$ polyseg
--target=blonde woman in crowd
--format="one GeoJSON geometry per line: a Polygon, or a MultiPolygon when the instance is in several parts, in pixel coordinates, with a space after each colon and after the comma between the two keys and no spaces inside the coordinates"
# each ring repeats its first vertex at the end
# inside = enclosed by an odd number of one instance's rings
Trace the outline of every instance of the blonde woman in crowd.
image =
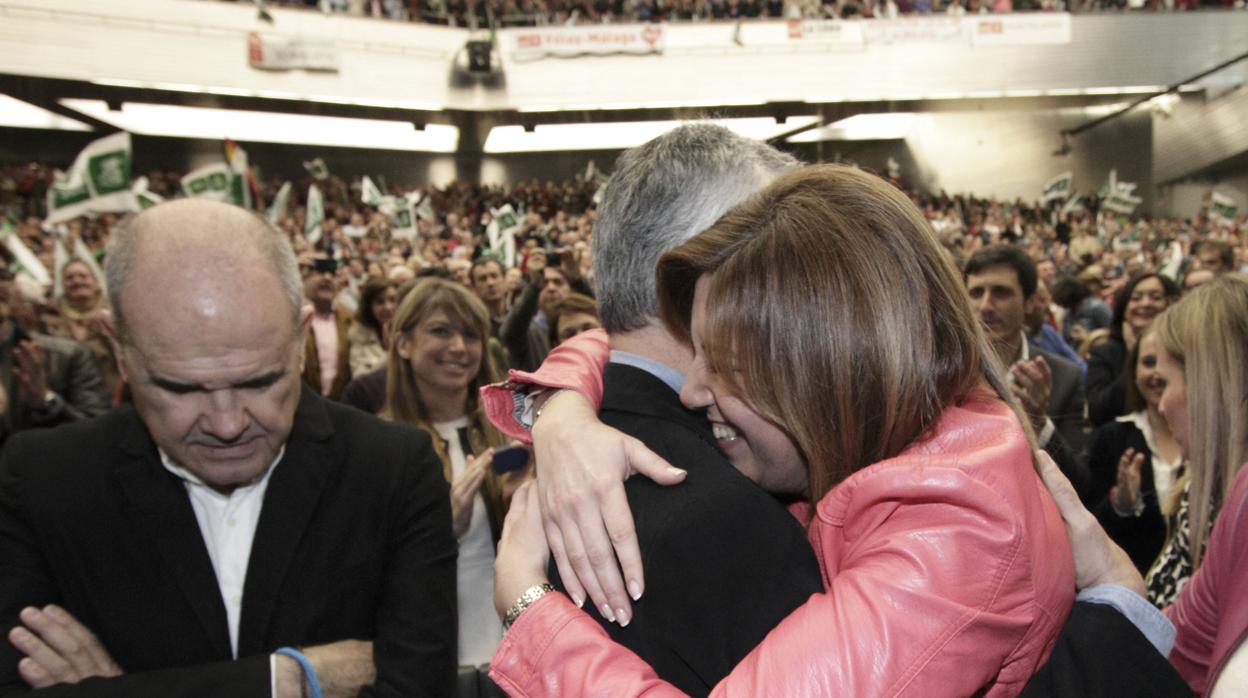
{"type": "Polygon", "coordinates": [[[386,405],[381,417],[413,425],[430,433],[451,487],[453,529],[459,544],[458,572],[459,664],[480,665],[488,662],[502,634],[502,627],[492,608],[494,552],[512,483],[519,475],[497,476],[491,468],[495,449],[506,444],[505,438],[485,419],[478,402],[478,389],[500,377],[485,351],[490,321],[484,305],[466,287],[446,279],[430,278],[420,281],[402,300],[393,318],[394,334],[388,364],[386,405]]]}

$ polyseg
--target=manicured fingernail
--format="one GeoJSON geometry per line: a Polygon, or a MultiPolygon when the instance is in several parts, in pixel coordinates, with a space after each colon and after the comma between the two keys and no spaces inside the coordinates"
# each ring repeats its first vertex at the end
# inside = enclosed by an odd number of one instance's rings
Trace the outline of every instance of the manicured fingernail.
{"type": "Polygon", "coordinates": [[[573,595],[572,599],[578,608],[583,608],[584,604],[584,598],[579,595],[573,595]]]}
{"type": "Polygon", "coordinates": [[[627,610],[621,608],[617,610],[617,616],[619,619],[619,625],[622,627],[627,627],[631,620],[631,618],[627,610]]]}
{"type": "Polygon", "coordinates": [[[604,618],[608,619],[611,622],[616,622],[616,618],[609,605],[604,602],[600,610],[604,618]]]}
{"type": "Polygon", "coordinates": [[[627,585],[630,596],[635,601],[639,600],[642,595],[642,587],[636,580],[629,580],[627,585]]]}
{"type": "Polygon", "coordinates": [[[669,466],[668,470],[670,475],[675,476],[682,476],[686,474],[685,470],[678,468],[669,466]]]}

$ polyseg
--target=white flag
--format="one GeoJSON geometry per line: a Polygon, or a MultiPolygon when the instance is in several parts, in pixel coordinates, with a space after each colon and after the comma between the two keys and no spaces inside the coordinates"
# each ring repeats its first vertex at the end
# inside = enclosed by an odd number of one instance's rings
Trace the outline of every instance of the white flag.
{"type": "Polygon", "coordinates": [[[253,209],[252,192],[248,182],[249,168],[249,159],[245,150],[237,145],[232,139],[226,139],[225,144],[225,150],[228,164],[232,174],[230,181],[231,193],[231,203],[241,206],[249,210],[253,209]]]}
{"type": "Polygon", "coordinates": [[[303,164],[305,168],[311,175],[315,179],[320,180],[324,180],[328,178],[330,173],[328,168],[324,161],[320,157],[310,161],[305,161],[303,164]]]}
{"type": "Polygon", "coordinates": [[[1073,180],[1073,174],[1069,171],[1058,175],[1045,184],[1042,194],[1042,202],[1047,204],[1051,201],[1065,199],[1070,196],[1073,180]]]}
{"type": "Polygon", "coordinates": [[[84,215],[109,211],[135,211],[139,207],[131,190],[131,134],[122,132],[99,139],[87,145],[79,154],[68,172],[58,176],[47,192],[47,215],[43,224],[46,231],[56,224],[84,215]]]}
{"type": "Polygon", "coordinates": [[[196,169],[182,178],[181,182],[184,192],[189,197],[196,198],[206,198],[241,205],[241,192],[236,192],[235,181],[235,174],[230,166],[224,163],[219,163],[206,166],[196,169]]]}
{"type": "Polygon", "coordinates": [[[291,183],[287,180],[281,187],[275,197],[267,213],[267,218],[270,224],[276,226],[286,214],[290,194],[292,187],[291,183]]]}
{"type": "Polygon", "coordinates": [[[316,185],[309,185],[304,232],[305,238],[309,244],[316,245],[322,237],[322,230],[324,219],[324,212],[322,195],[316,185]]]}
{"type": "Polygon", "coordinates": [[[108,291],[107,278],[103,270],[98,264],[96,256],[86,245],[81,238],[75,238],[73,248],[73,255],[75,259],[80,260],[89,268],[96,279],[102,293],[107,296],[108,291]]]}
{"type": "Polygon", "coordinates": [[[139,177],[133,182],[132,189],[139,210],[144,210],[164,201],[164,198],[154,193],[149,190],[149,182],[147,177],[139,177]]]}
{"type": "Polygon", "coordinates": [[[1211,218],[1227,223],[1233,222],[1238,212],[1238,207],[1234,199],[1216,191],[1211,192],[1209,211],[1211,218]]]}
{"type": "Polygon", "coordinates": [[[376,207],[381,205],[382,201],[382,194],[378,188],[368,176],[363,176],[361,184],[361,202],[366,205],[376,207]]]}
{"type": "Polygon", "coordinates": [[[53,258],[53,273],[52,296],[54,301],[59,301],[63,294],[63,271],[65,266],[70,260],[70,255],[64,241],[69,234],[64,225],[58,225],[53,234],[54,245],[53,258]]]}
{"type": "Polygon", "coordinates": [[[1101,205],[1102,209],[1129,216],[1142,201],[1141,197],[1135,197],[1128,193],[1119,192],[1115,192],[1103,201],[1101,205]]]}
{"type": "Polygon", "coordinates": [[[11,270],[15,275],[24,276],[45,287],[51,284],[52,278],[45,266],[20,238],[11,222],[4,219],[0,224],[0,240],[10,252],[14,260],[11,270]]]}
{"type": "Polygon", "coordinates": [[[505,267],[509,268],[515,265],[516,252],[515,247],[515,234],[521,227],[520,219],[510,204],[506,204],[500,208],[491,210],[491,220],[487,227],[487,240],[489,249],[502,258],[505,267]]]}
{"type": "MultiPolygon", "coordinates": [[[[419,203],[416,208],[416,214],[420,219],[432,221],[437,217],[432,205],[430,196],[426,194],[421,197],[419,203]]],[[[413,194],[419,195],[419,191],[413,194]]]]}
{"type": "Polygon", "coordinates": [[[398,239],[414,239],[418,233],[418,224],[416,201],[421,196],[419,192],[412,192],[402,197],[387,197],[387,206],[382,209],[384,213],[389,208],[387,215],[392,217],[391,237],[398,239]]]}

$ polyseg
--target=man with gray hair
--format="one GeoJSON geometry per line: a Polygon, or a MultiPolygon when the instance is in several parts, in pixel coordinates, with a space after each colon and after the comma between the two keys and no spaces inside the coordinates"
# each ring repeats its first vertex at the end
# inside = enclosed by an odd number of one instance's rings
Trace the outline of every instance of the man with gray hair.
{"type": "MultiPolygon", "coordinates": [[[[752,455],[731,447],[726,458],[707,414],[684,409],[678,395],[693,358],[690,348],[670,334],[659,319],[654,269],[660,256],[715,222],[722,214],[798,163],[791,157],[716,125],[684,125],[620,156],[606,190],[594,232],[594,266],[600,314],[609,336],[610,360],[603,375],[602,422],[628,434],[689,474],[680,486],[664,488],[645,478],[631,478],[625,485],[626,505],[636,516],[636,537],[648,579],[646,597],[629,611],[625,604],[603,605],[590,611],[613,638],[649,662],[661,676],[692,695],[705,695],[786,615],[823,587],[818,567],[800,526],[775,499],[746,476],[753,476],[752,455]]],[[[586,406],[565,404],[585,399],[567,391],[543,404],[540,425],[560,419],[559,412],[586,406]]],[[[569,594],[580,603],[587,597],[563,559],[550,574],[557,586],[562,572],[569,594]]],[[[778,496],[799,497],[801,492],[776,492],[778,496]]],[[[488,399],[512,400],[496,392],[488,399]]]]}
{"type": "Polygon", "coordinates": [[[106,266],[121,349],[120,366],[134,402],[103,417],[56,430],[16,434],[0,456],[0,616],[10,640],[0,646],[0,696],[37,688],[68,696],[297,696],[320,692],[325,696],[450,695],[455,675],[455,542],[451,532],[448,485],[426,435],[329,402],[301,384],[301,280],[293,253],[281,234],[244,209],[202,200],[179,200],[147,209],[113,233],[106,266]]]}

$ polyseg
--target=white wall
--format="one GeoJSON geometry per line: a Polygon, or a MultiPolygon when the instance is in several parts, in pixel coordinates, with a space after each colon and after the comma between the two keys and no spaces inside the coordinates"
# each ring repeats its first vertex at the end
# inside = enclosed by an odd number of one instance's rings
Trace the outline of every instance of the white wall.
{"type": "MultiPolygon", "coordinates": [[[[1166,84],[1207,68],[1242,50],[1248,31],[1248,12],[1076,16],[1072,20],[1072,42],[1064,45],[974,46],[968,41],[893,41],[835,50],[807,43],[739,46],[733,42],[734,24],[665,24],[669,47],[664,55],[515,61],[504,55],[505,87],[451,87],[450,65],[470,34],[466,30],[274,9],[275,24],[260,23],[251,4],[189,0],[0,0],[0,63],[5,73],[60,78],[201,86],[237,91],[344,100],[390,100],[464,110],[493,110],[550,105],[702,101],[711,105],[747,101],[801,101],[808,98],[863,100],[897,99],[991,92],[997,94],[1166,84]],[[340,73],[272,73],[250,69],[246,60],[246,36],[252,30],[268,36],[306,36],[336,40],[342,53],[340,73]]],[[[749,31],[783,32],[784,22],[750,23],[749,31]]],[[[941,19],[905,18],[898,26],[908,27],[941,19]]],[[[518,29],[501,31],[501,44],[518,29]]],[[[1244,79],[1248,65],[1231,72],[1244,79]]]]}

